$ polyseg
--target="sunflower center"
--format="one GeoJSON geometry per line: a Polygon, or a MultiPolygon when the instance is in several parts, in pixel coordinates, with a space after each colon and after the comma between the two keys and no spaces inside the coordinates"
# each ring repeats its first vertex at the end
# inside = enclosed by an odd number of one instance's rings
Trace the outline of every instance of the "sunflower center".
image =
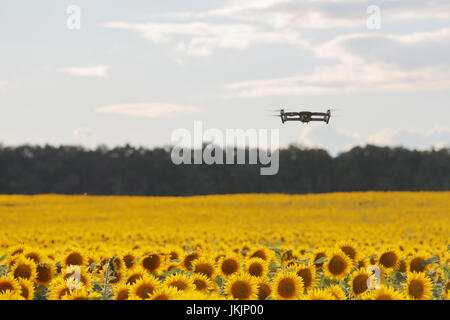
{"type": "Polygon", "coordinates": [[[312,275],[310,270],[306,268],[307,269],[302,269],[298,271],[297,270],[297,275],[301,277],[303,280],[304,287],[307,288],[311,286],[312,282],[312,275]]]}
{"type": "Polygon", "coordinates": [[[264,300],[270,295],[271,291],[270,286],[269,286],[266,284],[263,283],[259,285],[258,290],[258,299],[260,300],[264,300]]]}
{"type": "Polygon", "coordinates": [[[357,276],[353,279],[352,287],[355,294],[355,295],[359,295],[363,293],[368,289],[367,285],[367,281],[368,277],[366,274],[362,274],[357,276]]]}
{"type": "Polygon", "coordinates": [[[260,277],[262,274],[263,269],[262,268],[259,264],[255,263],[249,267],[249,273],[253,276],[260,277]]]}
{"type": "Polygon", "coordinates": [[[143,260],[143,267],[148,270],[150,271],[154,271],[155,270],[159,267],[161,262],[159,256],[155,254],[148,256],[143,260]]]}
{"type": "Polygon", "coordinates": [[[141,299],[145,299],[149,297],[153,292],[154,291],[154,287],[148,284],[144,284],[140,286],[139,286],[136,291],[136,295],[140,297],[141,299]]]}
{"type": "Polygon", "coordinates": [[[391,296],[387,294],[379,294],[381,295],[377,296],[376,300],[393,300],[391,296]]]}
{"type": "Polygon", "coordinates": [[[352,247],[348,246],[343,246],[342,248],[341,246],[341,250],[351,259],[354,260],[356,256],[356,252],[352,247]]]}
{"type": "Polygon", "coordinates": [[[48,266],[42,265],[38,265],[37,270],[37,280],[42,283],[46,283],[51,280],[51,271],[48,266]]]}
{"type": "Polygon", "coordinates": [[[169,284],[170,285],[175,287],[180,290],[185,290],[187,288],[187,284],[185,282],[178,280],[176,281],[174,281],[169,284]]]}
{"type": "Polygon", "coordinates": [[[214,270],[212,266],[208,264],[197,264],[195,268],[195,272],[198,273],[203,274],[209,278],[211,278],[213,271],[214,270]]]}
{"type": "Polygon", "coordinates": [[[131,262],[135,259],[133,255],[128,254],[123,257],[125,264],[127,268],[131,268],[133,266],[133,262],[131,262]]]}
{"type": "Polygon", "coordinates": [[[284,279],[280,281],[278,285],[278,292],[282,297],[286,298],[290,298],[294,296],[295,294],[295,285],[291,279],[284,279]]]}
{"type": "Polygon", "coordinates": [[[232,274],[238,270],[238,263],[233,259],[226,259],[222,264],[222,271],[225,275],[229,275],[232,274]]]}
{"type": "Polygon", "coordinates": [[[409,286],[409,294],[414,297],[414,298],[419,299],[422,297],[424,289],[422,284],[420,281],[412,280],[409,286]]]}
{"type": "Polygon", "coordinates": [[[196,290],[202,290],[206,289],[207,286],[205,282],[201,280],[197,279],[195,280],[194,281],[194,285],[196,286],[196,290]]]}
{"type": "Polygon", "coordinates": [[[129,293],[127,289],[126,289],[119,291],[117,296],[117,300],[127,300],[129,295],[129,293]]]}
{"type": "Polygon", "coordinates": [[[22,265],[18,265],[14,272],[14,278],[16,278],[16,279],[20,277],[22,278],[29,279],[31,276],[31,269],[28,265],[24,265],[20,264],[22,265]]]}
{"type": "Polygon", "coordinates": [[[245,281],[235,281],[237,282],[233,283],[231,290],[232,294],[235,298],[242,299],[248,299],[250,293],[250,289],[245,281]]]}
{"type": "Polygon", "coordinates": [[[410,263],[410,268],[413,273],[413,271],[418,272],[423,272],[425,267],[422,267],[421,265],[425,260],[422,258],[418,257],[413,259],[412,259],[410,263]]]}
{"type": "Polygon", "coordinates": [[[198,258],[198,254],[194,253],[187,255],[185,259],[184,260],[184,266],[187,268],[185,269],[191,270],[192,268],[192,261],[198,258]]]}
{"type": "Polygon", "coordinates": [[[397,255],[393,252],[387,252],[383,254],[382,254],[380,258],[380,263],[384,266],[388,268],[390,268],[394,267],[397,262],[397,255]]]}
{"type": "Polygon", "coordinates": [[[260,258],[264,260],[268,259],[267,258],[265,252],[262,250],[258,250],[251,255],[252,259],[254,257],[260,258]]]}
{"type": "Polygon", "coordinates": [[[66,264],[69,265],[82,265],[83,261],[83,257],[78,253],[72,253],[68,255],[66,259],[66,264]]]}
{"type": "Polygon", "coordinates": [[[328,269],[329,269],[330,273],[335,274],[333,275],[338,275],[342,274],[345,270],[347,266],[347,264],[342,258],[338,256],[334,256],[330,261],[328,269]]]}

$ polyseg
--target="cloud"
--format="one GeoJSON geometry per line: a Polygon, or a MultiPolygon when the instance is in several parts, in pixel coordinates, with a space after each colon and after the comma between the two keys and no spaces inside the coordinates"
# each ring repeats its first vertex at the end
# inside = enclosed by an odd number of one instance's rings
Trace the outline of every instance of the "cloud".
{"type": "Polygon", "coordinates": [[[254,45],[269,44],[288,44],[293,45],[302,43],[299,33],[294,31],[268,31],[259,27],[246,24],[217,24],[193,21],[185,23],[141,23],[109,22],[102,25],[107,28],[129,30],[136,32],[142,37],[155,43],[163,43],[176,41],[175,47],[186,54],[204,56],[210,55],[217,49],[246,49],[254,45]]]}
{"type": "Polygon", "coordinates": [[[322,126],[318,124],[312,124],[302,130],[300,137],[300,142],[307,147],[319,147],[328,149],[331,154],[335,155],[339,152],[346,151],[357,145],[373,144],[374,145],[396,147],[401,146],[413,149],[425,150],[433,147],[437,148],[450,147],[450,128],[437,126],[426,130],[422,130],[409,128],[387,129],[383,129],[373,134],[365,135],[347,130],[338,129],[331,125],[327,126],[322,126]]]}
{"type": "MultiPolygon", "coordinates": [[[[334,60],[338,63],[334,65],[319,65],[312,73],[262,80],[256,80],[240,81],[227,84],[223,87],[231,92],[231,96],[250,98],[273,96],[289,96],[312,95],[341,94],[357,92],[402,91],[425,90],[441,90],[450,88],[450,58],[444,54],[432,61],[426,58],[429,50],[425,50],[421,58],[411,53],[418,49],[420,45],[438,44],[443,45],[450,44],[450,30],[448,27],[437,31],[414,33],[401,35],[361,33],[336,36],[336,37],[324,43],[316,45],[310,43],[306,45],[318,59],[334,60]],[[378,47],[381,41],[390,41],[398,46],[394,47],[391,42],[390,47],[398,48],[403,45],[404,50],[393,51],[389,49],[389,45],[378,47]],[[371,46],[367,46],[367,40],[376,40],[371,46]],[[385,52],[394,52],[393,56],[387,56],[385,52]],[[374,48],[374,53],[369,52],[370,48],[374,48]],[[414,61],[410,57],[416,57],[414,61]]],[[[447,50],[450,54],[450,45],[447,50]]]]}
{"type": "Polygon", "coordinates": [[[135,103],[133,104],[121,104],[99,107],[94,110],[98,113],[108,114],[123,115],[139,117],[152,118],[169,117],[173,117],[185,114],[197,113],[201,111],[197,108],[192,106],[179,105],[175,104],[163,103],[135,103]]]}
{"type": "Polygon", "coordinates": [[[82,127],[81,128],[77,128],[72,131],[72,135],[74,138],[89,139],[95,136],[94,130],[90,128],[82,127]]]}
{"type": "Polygon", "coordinates": [[[106,65],[97,65],[99,66],[79,67],[66,67],[59,70],[62,72],[67,73],[73,76],[82,77],[106,77],[108,72],[110,68],[110,66],[106,65]]]}

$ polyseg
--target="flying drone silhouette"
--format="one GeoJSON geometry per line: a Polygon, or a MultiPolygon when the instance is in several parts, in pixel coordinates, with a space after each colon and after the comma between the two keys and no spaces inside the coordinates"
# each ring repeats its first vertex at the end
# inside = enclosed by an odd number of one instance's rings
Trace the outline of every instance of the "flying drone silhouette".
{"type": "Polygon", "coordinates": [[[312,112],[308,111],[292,112],[287,112],[283,109],[278,110],[273,110],[281,112],[275,117],[280,117],[283,124],[289,121],[299,121],[303,123],[307,123],[317,121],[324,122],[327,124],[329,123],[331,116],[331,110],[327,110],[327,112],[312,112]]]}

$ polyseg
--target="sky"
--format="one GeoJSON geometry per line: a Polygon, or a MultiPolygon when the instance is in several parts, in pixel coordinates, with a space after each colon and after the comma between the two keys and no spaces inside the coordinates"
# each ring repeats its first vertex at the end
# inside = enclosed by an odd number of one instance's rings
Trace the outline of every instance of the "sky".
{"type": "Polygon", "coordinates": [[[44,0],[38,1],[2,0],[0,10],[0,143],[7,145],[33,144],[78,145],[93,148],[101,144],[112,147],[129,143],[136,146],[154,147],[175,144],[170,138],[175,129],[183,128],[193,131],[195,121],[202,121],[204,129],[279,129],[281,147],[291,144],[324,148],[334,155],[357,145],[373,144],[421,149],[450,146],[450,2],[446,0],[222,0],[119,1],[115,0],[44,0]],[[294,111],[306,110],[323,112],[333,109],[330,125],[289,122],[283,125],[269,110],[279,108],[294,111]]]}

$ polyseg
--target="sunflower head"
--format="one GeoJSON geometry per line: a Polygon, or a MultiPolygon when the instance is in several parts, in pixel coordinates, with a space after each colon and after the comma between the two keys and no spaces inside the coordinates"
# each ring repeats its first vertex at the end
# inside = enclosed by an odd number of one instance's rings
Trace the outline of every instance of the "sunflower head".
{"type": "Polygon", "coordinates": [[[260,258],[251,258],[246,261],[245,265],[245,271],[252,276],[257,277],[265,277],[269,271],[269,267],[268,269],[269,264],[267,261],[260,258]]]}
{"type": "Polygon", "coordinates": [[[417,300],[427,300],[431,298],[432,292],[432,284],[430,279],[423,273],[411,272],[407,272],[407,284],[405,288],[405,293],[410,299],[417,300]]]}
{"type": "Polygon", "coordinates": [[[315,266],[311,263],[309,263],[305,265],[299,265],[296,269],[296,274],[300,277],[302,278],[304,288],[306,289],[310,289],[314,287],[316,283],[316,270],[315,266]]]}
{"type": "Polygon", "coordinates": [[[20,278],[18,281],[20,287],[21,295],[25,300],[33,300],[35,291],[34,285],[32,281],[20,278]]]}
{"type": "Polygon", "coordinates": [[[381,285],[379,289],[370,290],[365,294],[362,296],[364,300],[405,300],[404,294],[401,292],[396,290],[392,287],[391,286],[381,285]]]}
{"type": "Polygon", "coordinates": [[[218,270],[220,274],[224,277],[228,277],[235,274],[239,273],[241,270],[241,262],[240,257],[236,254],[232,253],[228,253],[218,261],[218,270]]]}
{"type": "Polygon", "coordinates": [[[304,288],[302,278],[294,272],[280,272],[274,279],[273,291],[273,295],[276,299],[281,300],[294,300],[298,299],[303,292],[304,288]]]}
{"type": "Polygon", "coordinates": [[[44,262],[42,262],[37,265],[36,273],[37,271],[36,282],[37,283],[41,285],[45,285],[49,284],[54,277],[56,273],[56,269],[54,265],[50,263],[44,262]]]}
{"type": "Polygon", "coordinates": [[[263,278],[259,278],[258,281],[258,300],[266,300],[267,297],[271,296],[272,292],[272,284],[267,280],[263,278]]]}
{"type": "Polygon", "coordinates": [[[356,247],[353,243],[349,241],[344,241],[346,242],[341,242],[338,244],[338,248],[345,254],[353,261],[357,261],[358,259],[358,252],[356,247]]]}
{"type": "Polygon", "coordinates": [[[368,281],[371,275],[370,273],[363,269],[359,269],[359,270],[353,273],[350,279],[349,286],[350,284],[350,290],[352,295],[357,298],[366,293],[369,289],[368,285],[368,281]]]}
{"type": "Polygon", "coordinates": [[[133,299],[144,300],[150,297],[154,292],[156,290],[160,288],[161,284],[158,279],[150,275],[145,275],[143,278],[139,279],[130,287],[131,293],[130,298],[128,299],[133,299]]]}
{"type": "Polygon", "coordinates": [[[244,273],[239,273],[231,275],[227,280],[226,283],[226,292],[231,298],[241,300],[256,300],[258,296],[257,297],[258,291],[258,285],[256,279],[248,274],[244,273]]]}
{"type": "Polygon", "coordinates": [[[195,290],[200,291],[206,291],[211,290],[214,288],[214,284],[212,280],[207,277],[203,274],[194,273],[192,277],[193,283],[195,287],[195,290]]]}
{"type": "Polygon", "coordinates": [[[194,273],[198,273],[202,274],[206,276],[210,279],[213,279],[214,275],[216,271],[215,264],[213,260],[208,258],[202,257],[200,257],[200,258],[193,261],[192,264],[192,272],[194,273]]]}
{"type": "Polygon", "coordinates": [[[328,290],[324,289],[316,288],[314,289],[308,290],[306,294],[301,295],[301,300],[336,300],[335,296],[328,290]]]}
{"type": "Polygon", "coordinates": [[[20,294],[20,287],[19,282],[15,279],[9,276],[5,275],[4,275],[0,277],[0,293],[4,293],[8,290],[12,292],[16,292],[20,294]]]}
{"type": "Polygon", "coordinates": [[[177,273],[169,276],[165,278],[164,285],[167,287],[173,287],[178,290],[181,291],[189,290],[193,290],[195,286],[194,285],[193,278],[187,275],[179,273],[177,273]]]}
{"type": "Polygon", "coordinates": [[[130,295],[130,287],[132,286],[125,284],[121,285],[120,285],[114,288],[114,295],[113,299],[116,300],[128,300],[128,299],[130,295]]]}
{"type": "Polygon", "coordinates": [[[345,293],[342,288],[338,285],[332,285],[327,288],[327,291],[332,294],[335,298],[335,300],[347,300],[347,297],[345,293]]]}
{"type": "Polygon", "coordinates": [[[37,269],[36,265],[34,261],[21,255],[17,259],[11,269],[11,273],[12,273],[15,279],[23,278],[28,280],[33,281],[36,279],[36,269],[37,269]]]}
{"type": "Polygon", "coordinates": [[[377,263],[382,266],[387,270],[391,270],[397,269],[400,261],[400,255],[398,251],[394,248],[386,248],[380,251],[382,252],[379,255],[377,263]]]}
{"type": "Polygon", "coordinates": [[[341,251],[336,250],[328,255],[327,261],[324,266],[324,271],[325,275],[331,279],[336,280],[341,280],[345,278],[348,274],[352,266],[352,263],[349,257],[341,251]]]}
{"type": "Polygon", "coordinates": [[[143,256],[140,261],[141,266],[148,271],[154,274],[158,274],[164,269],[166,262],[166,256],[162,254],[152,253],[143,256]]]}

